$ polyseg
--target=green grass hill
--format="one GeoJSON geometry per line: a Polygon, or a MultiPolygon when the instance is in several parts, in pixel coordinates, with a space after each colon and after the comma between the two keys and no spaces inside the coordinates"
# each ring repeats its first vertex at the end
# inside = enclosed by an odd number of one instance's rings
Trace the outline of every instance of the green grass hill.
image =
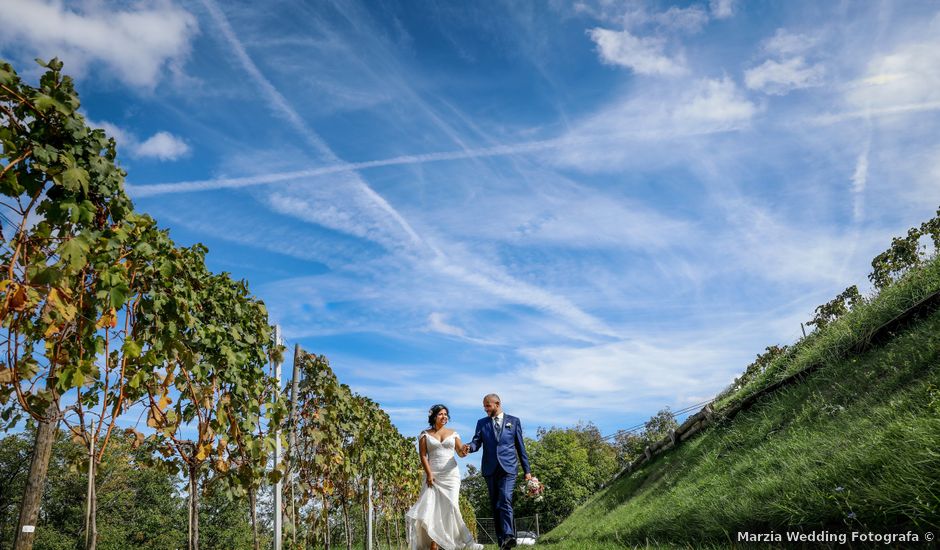
{"type": "MultiPolygon", "coordinates": [[[[851,539],[853,533],[917,533],[923,546],[925,532],[940,536],[940,311],[926,312],[876,342],[866,345],[874,330],[940,289],[940,263],[936,256],[830,324],[792,346],[747,385],[715,402],[718,416],[749,393],[811,366],[818,366],[806,377],[764,396],[732,418],[718,421],[699,434],[657,457],[630,474],[623,475],[576,510],[569,518],[542,538],[539,545],[555,548],[693,547],[740,546],[738,532],[779,534],[787,547],[787,532],[845,534],[856,548],[885,544],[851,539]]],[[[889,547],[909,547],[907,542],[898,541],[889,547]]]]}

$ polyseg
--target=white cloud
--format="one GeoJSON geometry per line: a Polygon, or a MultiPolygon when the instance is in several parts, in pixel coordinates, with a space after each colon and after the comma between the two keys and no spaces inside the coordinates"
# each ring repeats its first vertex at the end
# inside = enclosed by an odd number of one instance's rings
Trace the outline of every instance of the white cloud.
{"type": "MultiPolygon", "coordinates": [[[[463,203],[445,204],[424,215],[425,221],[439,227],[447,227],[449,234],[460,240],[480,241],[505,244],[526,249],[543,246],[562,247],[572,250],[649,250],[659,252],[687,238],[692,231],[688,224],[664,214],[644,203],[591,187],[544,168],[518,169],[518,181],[506,189],[494,189],[477,197],[469,204],[463,203]]],[[[453,186],[475,185],[475,175],[454,176],[453,186]]]]}
{"type": "Polygon", "coordinates": [[[572,128],[568,135],[560,140],[558,152],[551,156],[551,162],[567,166],[573,166],[592,171],[600,170],[607,171],[623,169],[627,164],[654,166],[658,163],[668,164],[682,158],[682,150],[670,150],[665,154],[661,147],[662,142],[744,129],[758,112],[758,106],[746,98],[732,79],[726,77],[721,79],[706,79],[669,86],[659,85],[639,88],[633,93],[611,103],[572,128]]]}
{"type": "Polygon", "coordinates": [[[778,28],[772,37],[764,41],[763,46],[764,51],[771,55],[780,57],[803,54],[813,48],[818,42],[818,38],[811,36],[802,34],[792,33],[782,28],[778,28]]]}
{"type": "Polygon", "coordinates": [[[917,194],[917,200],[926,202],[932,206],[937,204],[940,208],[940,150],[935,150],[933,163],[929,168],[927,172],[918,183],[919,192],[917,194]]]}
{"type": "Polygon", "coordinates": [[[131,133],[116,125],[106,121],[94,121],[86,117],[86,122],[90,127],[103,129],[107,136],[114,139],[117,145],[118,151],[122,152],[125,146],[132,149],[131,144],[138,142],[137,138],[131,133]]]}
{"type": "Polygon", "coordinates": [[[930,27],[935,33],[925,40],[903,44],[890,53],[877,56],[870,61],[865,75],[848,86],[846,100],[850,109],[868,111],[872,114],[893,114],[926,110],[934,110],[940,107],[940,39],[936,33],[940,28],[940,22],[930,27]]]}
{"type": "Polygon", "coordinates": [[[730,350],[720,350],[713,347],[694,343],[670,343],[645,340],[628,340],[582,348],[557,347],[523,350],[522,354],[535,364],[530,377],[540,385],[559,391],[573,392],[581,396],[598,396],[628,393],[635,399],[669,395],[681,388],[693,388],[697,394],[707,387],[715,388],[726,382],[728,365],[725,361],[730,350]]]}
{"type": "Polygon", "coordinates": [[[710,9],[714,18],[719,19],[724,19],[732,17],[734,13],[734,8],[735,0],[710,0],[710,9]]]}
{"type": "Polygon", "coordinates": [[[142,141],[132,132],[109,122],[102,122],[87,120],[88,126],[104,129],[107,135],[115,139],[119,153],[127,152],[132,158],[149,158],[167,161],[176,160],[189,154],[191,150],[188,144],[180,138],[166,131],[160,131],[142,141]]]}
{"type": "Polygon", "coordinates": [[[655,27],[663,31],[683,32],[694,33],[700,31],[713,17],[718,18],[712,10],[707,9],[701,5],[695,4],[684,7],[672,6],[664,11],[651,11],[644,5],[636,2],[628,4],[602,0],[596,4],[578,3],[573,6],[573,12],[580,14],[584,14],[607,24],[619,24],[625,29],[637,30],[643,27],[655,27]]]}
{"type": "Polygon", "coordinates": [[[160,131],[155,134],[146,140],[138,144],[136,148],[136,156],[147,158],[156,158],[162,160],[175,160],[189,153],[190,149],[188,145],[181,139],[165,131],[160,131]]]}
{"type": "Polygon", "coordinates": [[[746,99],[731,79],[726,77],[722,79],[706,79],[699,82],[690,98],[678,107],[674,115],[675,120],[694,128],[703,127],[714,130],[727,130],[740,128],[749,121],[757,113],[757,108],[753,103],[746,99]]]}
{"type": "Polygon", "coordinates": [[[766,280],[787,284],[811,284],[817,288],[821,285],[845,285],[864,271],[867,261],[863,257],[867,252],[883,245],[884,237],[881,231],[861,233],[848,229],[827,228],[817,220],[811,230],[781,214],[743,200],[727,200],[725,206],[729,224],[727,235],[718,241],[715,253],[727,259],[726,268],[755,274],[766,280]]]}
{"type": "Polygon", "coordinates": [[[465,331],[459,327],[447,323],[444,314],[437,312],[432,312],[428,317],[428,330],[439,333],[463,338],[466,336],[465,331]]]}
{"type": "Polygon", "coordinates": [[[664,53],[665,41],[659,38],[651,37],[636,37],[627,30],[617,31],[600,28],[595,28],[588,31],[591,38],[597,45],[598,52],[602,61],[607,64],[623,66],[631,69],[638,74],[674,76],[683,74],[687,71],[681,58],[672,58],[664,53]]]}
{"type": "MultiPolygon", "coordinates": [[[[773,330],[767,323],[739,320],[727,334],[707,335],[705,331],[673,332],[669,340],[645,335],[605,344],[578,347],[559,345],[519,349],[521,364],[484,377],[476,373],[454,372],[447,376],[452,386],[462,388],[453,398],[455,406],[477,409],[481,395],[497,392],[510,409],[525,420],[530,431],[534,423],[572,425],[580,419],[590,418],[602,424],[611,425],[604,417],[615,414],[618,419],[640,412],[648,416],[651,412],[666,406],[678,407],[701,402],[713,396],[738,375],[773,330]]],[[[378,365],[371,369],[374,379],[358,387],[380,401],[405,394],[419,402],[433,400],[439,388],[420,383],[420,375],[414,374],[388,379],[387,373],[412,370],[406,365],[378,365]]]]}
{"type": "Polygon", "coordinates": [[[698,32],[709,20],[708,13],[702,8],[698,6],[692,6],[685,8],[681,8],[674,6],[665,11],[656,13],[651,16],[651,20],[667,28],[679,31],[692,32],[698,32]]]}
{"type": "Polygon", "coordinates": [[[322,176],[312,181],[296,182],[292,185],[274,189],[268,194],[259,194],[259,198],[275,211],[310,223],[314,223],[332,230],[377,243],[389,250],[419,249],[423,254],[427,252],[426,244],[415,232],[412,227],[393,211],[380,207],[359,176],[353,173],[340,173],[327,176],[322,176]]]}
{"type": "Polygon", "coordinates": [[[860,221],[863,214],[864,198],[868,175],[869,153],[870,141],[866,146],[864,151],[860,154],[856,162],[856,166],[852,178],[853,212],[853,217],[856,222],[860,221]]]}
{"type": "Polygon", "coordinates": [[[768,94],[777,95],[784,95],[793,90],[818,86],[823,83],[824,69],[821,64],[807,65],[803,57],[795,57],[784,61],[768,60],[756,67],[745,71],[745,84],[749,89],[758,90],[768,94]]]}
{"type": "Polygon", "coordinates": [[[160,1],[126,10],[96,2],[85,3],[86,10],[78,11],[67,8],[62,2],[41,0],[5,0],[0,11],[0,45],[22,53],[26,56],[39,56],[47,59],[56,56],[66,61],[69,73],[74,73],[92,62],[101,62],[115,73],[118,78],[131,85],[146,88],[155,87],[167,65],[180,64],[189,53],[191,40],[197,31],[197,21],[193,15],[167,0],[160,1]]]}
{"type": "Polygon", "coordinates": [[[299,183],[261,198],[275,211],[380,245],[404,262],[396,268],[410,270],[413,278],[420,276],[446,280],[446,284],[480,291],[507,304],[521,304],[562,318],[588,341],[599,335],[611,335],[611,329],[568,299],[512,276],[502,268],[453,243],[420,235],[402,215],[361,182],[358,176],[347,174],[332,177],[328,186],[321,181],[299,183]]]}

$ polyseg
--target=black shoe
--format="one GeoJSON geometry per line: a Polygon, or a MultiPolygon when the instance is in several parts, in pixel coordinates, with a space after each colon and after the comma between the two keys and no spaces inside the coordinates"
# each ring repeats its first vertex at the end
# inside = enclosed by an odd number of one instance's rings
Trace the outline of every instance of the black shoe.
{"type": "Polygon", "coordinates": [[[516,547],[517,545],[516,539],[513,537],[514,538],[509,538],[504,541],[503,542],[500,546],[500,550],[507,550],[507,549],[516,547]]]}

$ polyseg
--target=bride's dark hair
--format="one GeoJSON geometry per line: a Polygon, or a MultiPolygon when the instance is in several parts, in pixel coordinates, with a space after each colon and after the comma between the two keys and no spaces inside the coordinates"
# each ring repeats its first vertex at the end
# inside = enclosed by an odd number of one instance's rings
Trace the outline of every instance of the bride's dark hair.
{"type": "Polygon", "coordinates": [[[448,418],[450,414],[448,407],[442,404],[437,404],[432,406],[429,412],[428,422],[431,427],[434,427],[435,425],[434,419],[441,410],[447,411],[448,418]]]}

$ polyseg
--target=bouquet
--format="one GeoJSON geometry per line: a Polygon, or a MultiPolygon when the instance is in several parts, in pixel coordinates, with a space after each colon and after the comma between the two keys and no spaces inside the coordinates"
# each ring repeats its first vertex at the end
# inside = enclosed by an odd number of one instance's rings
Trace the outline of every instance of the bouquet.
{"type": "Polygon", "coordinates": [[[541,502],[543,499],[543,495],[545,487],[535,476],[526,481],[525,488],[525,496],[532,499],[535,502],[541,502]]]}

